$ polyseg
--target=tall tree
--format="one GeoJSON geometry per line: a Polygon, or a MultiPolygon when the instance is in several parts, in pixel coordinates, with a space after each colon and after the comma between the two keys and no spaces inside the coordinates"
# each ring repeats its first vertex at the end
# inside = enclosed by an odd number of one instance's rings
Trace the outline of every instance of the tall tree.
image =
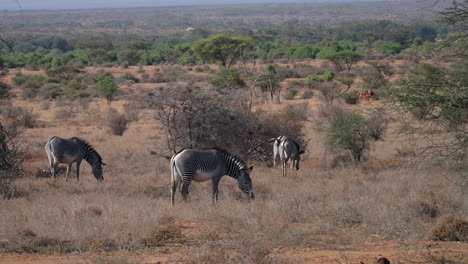
{"type": "Polygon", "coordinates": [[[234,37],[224,34],[219,34],[221,35],[216,35],[209,38],[203,39],[193,44],[192,49],[195,54],[199,56],[202,60],[207,61],[215,61],[220,62],[222,66],[228,68],[232,66],[240,57],[245,51],[253,48],[253,42],[252,38],[248,37],[234,37]]]}

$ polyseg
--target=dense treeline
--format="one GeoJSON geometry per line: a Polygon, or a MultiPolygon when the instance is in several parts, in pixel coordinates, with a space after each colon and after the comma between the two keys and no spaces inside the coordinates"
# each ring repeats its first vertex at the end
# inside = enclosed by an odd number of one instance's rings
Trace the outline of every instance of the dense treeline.
{"type": "Polygon", "coordinates": [[[253,31],[249,29],[242,29],[220,32],[196,29],[181,35],[165,36],[139,37],[132,35],[118,35],[111,37],[85,37],[77,39],[49,36],[22,35],[12,39],[10,44],[12,49],[3,46],[1,60],[4,67],[12,68],[29,66],[29,67],[52,68],[67,65],[79,66],[100,65],[108,63],[117,64],[124,66],[133,65],[150,65],[162,63],[195,64],[202,61],[194,52],[193,45],[198,41],[222,32],[232,36],[241,36],[251,39],[253,55],[258,58],[267,59],[290,58],[294,59],[311,58],[323,58],[331,53],[346,50],[354,51],[372,48],[381,54],[386,56],[396,54],[409,47],[428,52],[437,38],[445,38],[450,30],[445,27],[420,24],[404,25],[388,21],[378,21],[376,22],[358,22],[330,28],[318,28],[289,25],[282,27],[253,31]]]}

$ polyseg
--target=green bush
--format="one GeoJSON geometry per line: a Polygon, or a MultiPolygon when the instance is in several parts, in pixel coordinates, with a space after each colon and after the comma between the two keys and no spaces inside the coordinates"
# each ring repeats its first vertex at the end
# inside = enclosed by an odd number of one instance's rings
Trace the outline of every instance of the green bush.
{"type": "Polygon", "coordinates": [[[327,149],[332,152],[337,153],[344,151],[350,151],[357,162],[365,159],[370,147],[371,136],[367,127],[368,122],[360,115],[356,113],[347,111],[340,108],[334,108],[328,118],[328,124],[325,130],[325,139],[324,144],[327,149]]]}
{"type": "Polygon", "coordinates": [[[240,76],[240,75],[236,69],[232,68],[222,68],[209,83],[219,89],[229,89],[227,90],[236,89],[240,89],[246,87],[246,85],[244,81],[240,76]]]}
{"type": "Polygon", "coordinates": [[[375,48],[376,48],[378,52],[386,56],[392,55],[400,53],[403,48],[399,43],[397,43],[389,41],[378,40],[373,44],[375,48]]]}
{"type": "Polygon", "coordinates": [[[126,80],[133,81],[134,83],[138,83],[141,81],[138,78],[131,74],[131,73],[128,72],[126,73],[122,76],[118,78],[117,79],[117,80],[119,83],[126,80]]]}
{"type": "Polygon", "coordinates": [[[1,81],[0,82],[0,99],[5,99],[10,97],[10,93],[9,91],[11,87],[7,84],[1,81]]]}
{"type": "Polygon", "coordinates": [[[343,97],[344,101],[348,104],[357,104],[359,98],[358,95],[358,91],[351,91],[349,92],[344,94],[343,97]]]}
{"type": "Polygon", "coordinates": [[[330,81],[334,79],[335,75],[334,73],[330,71],[327,71],[323,73],[321,79],[324,81],[330,81]]]}
{"type": "Polygon", "coordinates": [[[112,101],[118,89],[117,84],[116,84],[114,79],[111,75],[107,75],[101,80],[96,83],[96,87],[99,91],[101,95],[105,97],[109,103],[112,101]]]}

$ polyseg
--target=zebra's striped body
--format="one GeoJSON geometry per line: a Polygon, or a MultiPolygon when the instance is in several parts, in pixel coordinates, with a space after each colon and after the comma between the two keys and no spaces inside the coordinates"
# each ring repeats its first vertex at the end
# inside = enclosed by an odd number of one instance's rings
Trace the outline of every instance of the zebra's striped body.
{"type": "Polygon", "coordinates": [[[292,139],[284,135],[277,138],[272,139],[269,141],[273,141],[273,151],[274,167],[276,164],[277,155],[280,158],[282,166],[283,172],[283,176],[286,176],[286,167],[288,164],[289,160],[291,160],[291,171],[295,167],[299,171],[299,165],[301,157],[300,157],[304,152],[304,150],[301,150],[299,144],[292,139]]]}
{"type": "Polygon", "coordinates": [[[212,180],[212,202],[216,203],[218,196],[218,186],[221,176],[228,175],[238,180],[239,188],[251,198],[254,198],[251,179],[249,174],[253,170],[253,166],[247,169],[244,162],[222,150],[216,149],[200,150],[202,149],[185,149],[174,155],[171,159],[171,177],[172,181],[171,194],[171,202],[174,206],[174,197],[178,186],[182,183],[182,188],[181,192],[184,200],[186,200],[191,182],[194,181],[200,182],[212,180]]]}
{"type": "Polygon", "coordinates": [[[102,161],[101,157],[95,149],[88,143],[85,140],[75,137],[68,139],[64,139],[54,136],[49,140],[45,146],[45,150],[49,160],[49,164],[51,168],[52,177],[55,178],[55,171],[59,163],[67,163],[66,181],[68,178],[72,164],[76,162],[77,173],[76,171],[77,182],[79,180],[79,171],[82,160],[86,160],[91,165],[93,174],[99,182],[103,180],[102,165],[106,165],[102,161]]]}

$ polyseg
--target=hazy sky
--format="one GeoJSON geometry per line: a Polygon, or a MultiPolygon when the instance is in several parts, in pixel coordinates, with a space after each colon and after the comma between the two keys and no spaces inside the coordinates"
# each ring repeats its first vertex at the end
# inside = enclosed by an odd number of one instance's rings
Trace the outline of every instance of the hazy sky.
{"type": "MultiPolygon", "coordinates": [[[[217,4],[262,3],[282,2],[287,3],[300,2],[298,3],[311,2],[324,2],[353,1],[353,0],[294,0],[229,0],[175,0],[171,1],[153,0],[17,0],[22,6],[24,10],[37,9],[66,9],[89,8],[111,8],[134,7],[157,6],[167,6],[190,5],[206,5],[217,4]]],[[[0,0],[0,10],[6,10],[17,11],[19,8],[15,0],[0,0]]]]}

